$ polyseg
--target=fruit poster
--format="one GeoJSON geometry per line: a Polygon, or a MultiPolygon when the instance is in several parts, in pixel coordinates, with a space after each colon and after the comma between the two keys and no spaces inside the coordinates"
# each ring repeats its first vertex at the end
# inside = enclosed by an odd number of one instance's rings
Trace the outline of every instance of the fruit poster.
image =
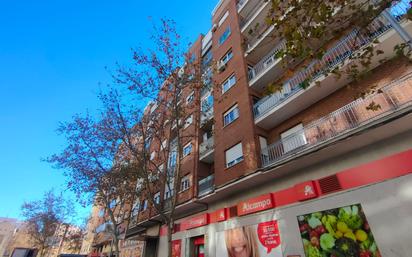
{"type": "Polygon", "coordinates": [[[379,250],[375,241],[370,227],[360,204],[357,204],[303,215],[297,217],[306,257],[381,257],[379,250]]]}
{"type": "Polygon", "coordinates": [[[263,222],[258,224],[230,229],[217,233],[216,256],[223,257],[270,257],[282,257],[281,246],[280,247],[281,241],[277,220],[273,220],[271,221],[263,222]]]}

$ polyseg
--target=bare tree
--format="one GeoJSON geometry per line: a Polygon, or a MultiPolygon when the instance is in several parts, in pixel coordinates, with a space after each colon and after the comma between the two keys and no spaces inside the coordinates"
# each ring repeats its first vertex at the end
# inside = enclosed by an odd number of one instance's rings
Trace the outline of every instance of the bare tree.
{"type": "Polygon", "coordinates": [[[54,237],[59,226],[68,216],[73,214],[73,208],[71,202],[64,199],[62,194],[56,194],[52,191],[47,191],[44,195],[43,199],[29,202],[25,202],[22,206],[22,214],[27,225],[27,230],[36,248],[38,246],[40,257],[46,256],[47,253],[50,247],[50,240],[54,237]]]}
{"type": "Polygon", "coordinates": [[[114,114],[127,115],[120,111],[122,105],[120,96],[116,91],[111,91],[106,94],[102,93],[99,96],[103,103],[102,108],[94,118],[90,114],[82,115],[75,115],[72,121],[61,124],[57,131],[66,138],[67,144],[63,151],[48,158],[47,161],[54,164],[56,168],[62,169],[68,180],[68,187],[76,194],[79,201],[84,204],[92,203],[99,207],[104,213],[102,218],[104,219],[106,231],[111,235],[115,254],[119,257],[119,243],[122,227],[128,221],[135,193],[136,172],[124,165],[128,157],[123,155],[121,146],[127,134],[122,126],[130,127],[136,122],[132,116],[122,116],[122,122],[120,127],[114,114]]]}
{"type": "Polygon", "coordinates": [[[202,79],[202,68],[199,61],[199,57],[195,53],[187,52],[187,48],[182,46],[181,39],[175,28],[175,23],[170,20],[161,20],[160,26],[154,26],[154,32],[152,36],[153,48],[147,50],[137,49],[133,52],[133,65],[129,67],[123,67],[119,66],[114,76],[116,83],[129,90],[137,100],[151,100],[140,120],[129,134],[134,134],[134,140],[125,141],[124,146],[133,161],[131,166],[137,171],[138,177],[139,196],[147,199],[154,210],[168,229],[168,256],[172,256],[172,236],[175,220],[175,209],[179,202],[180,181],[186,172],[183,163],[184,156],[195,147],[194,140],[198,137],[197,129],[187,129],[192,123],[194,128],[198,128],[200,121],[200,92],[205,86],[202,79]]]}

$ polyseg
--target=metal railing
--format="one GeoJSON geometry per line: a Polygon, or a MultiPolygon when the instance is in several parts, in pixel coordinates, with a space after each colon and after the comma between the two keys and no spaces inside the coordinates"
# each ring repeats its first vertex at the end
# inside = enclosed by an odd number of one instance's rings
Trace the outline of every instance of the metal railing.
{"type": "Polygon", "coordinates": [[[377,119],[404,108],[412,105],[412,73],[411,73],[397,80],[392,82],[374,93],[369,95],[364,98],[360,98],[317,120],[312,122],[299,131],[270,145],[266,148],[262,149],[261,156],[263,166],[268,166],[287,157],[325,142],[350,131],[372,122],[377,119]]]}
{"type": "Polygon", "coordinates": [[[211,150],[215,149],[214,148],[214,137],[212,136],[205,141],[201,143],[199,148],[200,158],[204,157],[202,156],[204,155],[211,150]]]}
{"type": "MultiPolygon", "coordinates": [[[[367,45],[373,42],[378,37],[390,29],[392,27],[387,20],[380,14],[369,26],[368,29],[368,33],[362,33],[355,29],[340,41],[333,47],[327,51],[321,59],[312,61],[308,66],[297,73],[291,78],[284,83],[281,90],[262,99],[254,105],[253,110],[255,118],[256,119],[262,116],[298,92],[304,90],[304,84],[308,85],[313,81],[335,68],[351,57],[353,53],[362,49],[367,45]]],[[[397,15],[397,20],[401,21],[402,17],[397,15]]],[[[403,6],[403,2],[398,3],[403,6]]],[[[393,8],[398,8],[396,4],[393,8]]]]}
{"type": "Polygon", "coordinates": [[[246,4],[248,0],[239,0],[237,3],[237,9],[238,11],[246,4]]]}
{"type": "Polygon", "coordinates": [[[203,125],[207,123],[208,121],[212,119],[214,115],[213,108],[214,107],[210,107],[207,111],[201,111],[201,125],[203,125]]]}
{"type": "Polygon", "coordinates": [[[213,191],[214,189],[214,174],[212,174],[205,178],[200,180],[198,183],[198,196],[202,196],[207,194],[213,191]]]}
{"type": "Polygon", "coordinates": [[[242,31],[244,28],[249,22],[256,14],[259,9],[265,4],[267,4],[268,3],[264,1],[266,0],[253,0],[254,4],[255,4],[252,9],[245,17],[240,20],[240,27],[242,31]]]}
{"type": "Polygon", "coordinates": [[[278,53],[286,47],[286,42],[287,41],[283,40],[277,44],[274,48],[253,67],[248,74],[248,78],[250,82],[252,80],[256,77],[267,70],[273,65],[275,64],[276,60],[278,60],[278,53]]]}

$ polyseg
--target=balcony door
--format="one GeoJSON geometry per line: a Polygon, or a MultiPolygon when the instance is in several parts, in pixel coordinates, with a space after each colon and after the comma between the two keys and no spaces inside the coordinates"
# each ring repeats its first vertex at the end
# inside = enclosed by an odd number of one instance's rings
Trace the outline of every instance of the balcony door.
{"type": "Polygon", "coordinates": [[[307,142],[304,132],[304,129],[302,124],[298,124],[298,125],[293,127],[282,133],[281,134],[281,138],[283,146],[284,153],[286,153],[298,148],[301,146],[305,145],[307,142]]]}

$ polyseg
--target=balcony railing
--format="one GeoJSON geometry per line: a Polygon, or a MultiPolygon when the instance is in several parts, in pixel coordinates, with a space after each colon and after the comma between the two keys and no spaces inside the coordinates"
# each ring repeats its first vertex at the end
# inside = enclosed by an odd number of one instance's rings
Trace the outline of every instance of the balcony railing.
{"type": "Polygon", "coordinates": [[[268,54],[259,61],[249,72],[248,77],[249,81],[253,80],[253,79],[269,69],[279,58],[278,57],[278,53],[286,47],[286,41],[283,40],[277,44],[270,52],[269,54],[268,54]]]}
{"type": "MultiPolygon", "coordinates": [[[[253,0],[254,5],[255,4],[252,9],[245,17],[240,20],[240,26],[241,30],[243,30],[245,25],[248,24],[251,19],[255,16],[257,11],[262,7],[265,2],[264,0],[253,0]]],[[[241,7],[246,3],[246,0],[245,3],[243,3],[241,7]]],[[[240,9],[238,4],[238,10],[240,9]]],[[[241,0],[240,2],[242,2],[241,0]]]]}
{"type": "Polygon", "coordinates": [[[201,124],[202,126],[208,122],[208,121],[212,119],[214,115],[213,111],[213,107],[210,107],[212,108],[208,108],[210,109],[206,111],[202,111],[201,114],[201,124]]]}
{"type": "MultiPolygon", "coordinates": [[[[367,34],[361,33],[356,29],[351,32],[333,47],[327,51],[325,55],[319,60],[315,60],[304,69],[297,73],[290,79],[284,83],[281,90],[264,98],[254,105],[253,110],[256,120],[298,92],[304,90],[302,85],[310,83],[329,71],[333,70],[335,68],[351,57],[353,53],[361,49],[366,45],[371,43],[378,37],[390,29],[392,27],[387,20],[381,15],[369,25],[367,34]]],[[[403,1],[391,8],[391,14],[392,10],[396,9],[398,14],[394,17],[399,21],[401,21],[400,9],[405,14],[407,10],[403,1]]]]}
{"type": "Polygon", "coordinates": [[[203,179],[198,182],[198,196],[202,196],[207,194],[213,191],[214,189],[214,174],[213,174],[203,179]]]}
{"type": "Polygon", "coordinates": [[[200,158],[202,158],[205,154],[209,152],[209,151],[214,149],[214,137],[212,136],[205,141],[200,144],[199,150],[200,154],[200,158]]]}
{"type": "Polygon", "coordinates": [[[248,0],[239,0],[237,3],[237,9],[238,11],[245,5],[248,0]]]}
{"type": "Polygon", "coordinates": [[[266,148],[262,150],[261,156],[263,166],[267,166],[277,162],[287,157],[326,142],[352,130],[358,129],[362,126],[366,125],[380,118],[412,105],[412,72],[407,75],[387,85],[377,92],[356,100],[322,118],[310,123],[301,130],[272,144],[266,148]]]}

